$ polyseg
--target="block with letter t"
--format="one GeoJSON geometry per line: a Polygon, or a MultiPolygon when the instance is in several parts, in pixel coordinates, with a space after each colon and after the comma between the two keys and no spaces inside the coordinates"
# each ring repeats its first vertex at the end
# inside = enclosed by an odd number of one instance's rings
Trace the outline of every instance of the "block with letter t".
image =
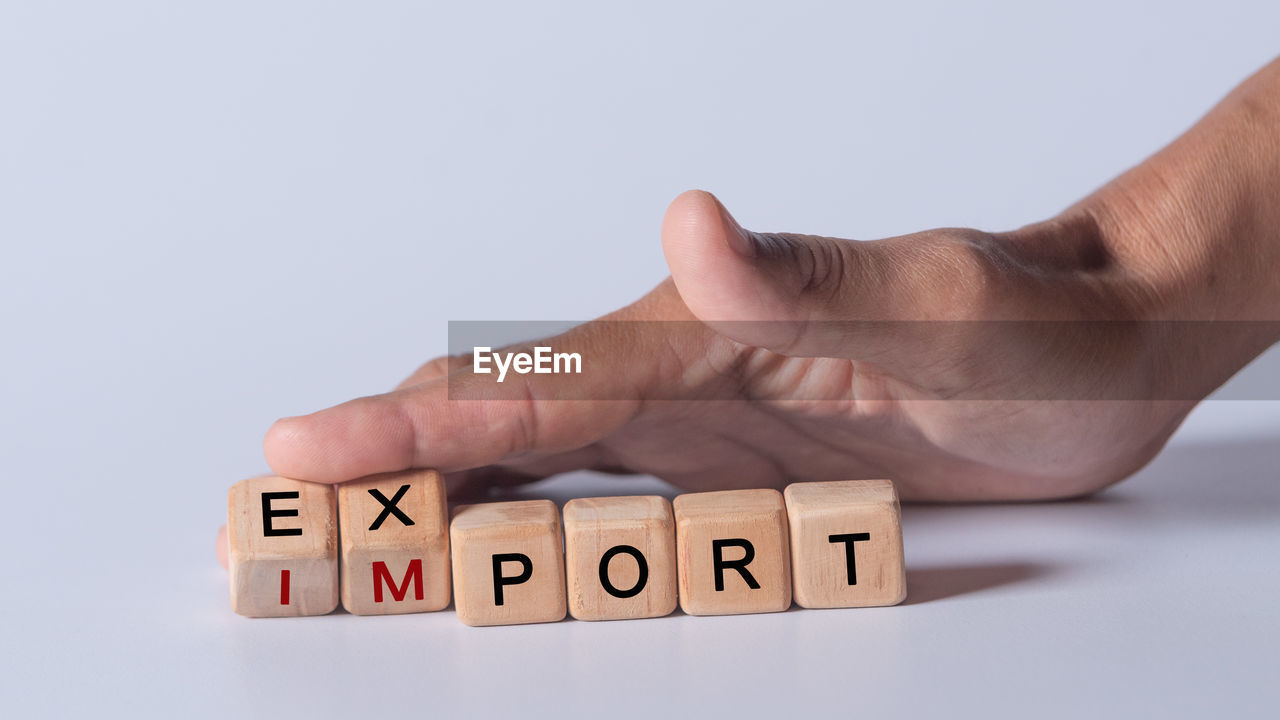
{"type": "Polygon", "coordinates": [[[459,619],[466,624],[476,626],[552,622],[564,619],[566,612],[566,584],[560,515],[557,506],[549,500],[535,500],[466,505],[455,507],[450,528],[455,607],[459,619]]]}
{"type": "Polygon", "coordinates": [[[907,597],[902,531],[898,498],[893,482],[886,480],[857,480],[851,481],[795,483],[786,488],[785,497],[790,525],[795,601],[806,608],[862,607],[896,605],[907,597]]]}
{"type": "Polygon", "coordinates": [[[777,490],[762,489],[693,493],[678,496],[673,502],[676,528],[679,600],[681,608],[690,615],[712,615],[775,612],[789,609],[792,595],[787,517],[781,494],[777,490]]]}
{"type": "Polygon", "coordinates": [[[236,613],[252,617],[271,617],[327,614],[336,608],[339,598],[338,567],[338,520],[335,491],[332,485],[315,484],[274,476],[242,480],[230,488],[228,507],[228,558],[232,608],[236,613]]]}
{"type": "Polygon", "coordinates": [[[343,607],[353,614],[372,615],[437,611],[449,606],[451,591],[449,553],[448,520],[444,480],[438,471],[428,469],[372,476],[345,483],[338,488],[341,547],[341,596],[343,607]]]}

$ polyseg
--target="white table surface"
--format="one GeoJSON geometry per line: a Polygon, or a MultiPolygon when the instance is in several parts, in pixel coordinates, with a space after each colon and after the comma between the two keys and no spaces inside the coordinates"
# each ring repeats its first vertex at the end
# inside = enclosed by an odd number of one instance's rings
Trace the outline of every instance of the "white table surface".
{"type": "MultiPolygon", "coordinates": [[[[650,620],[481,628],[464,627],[451,612],[368,618],[339,612],[325,617],[251,620],[230,613],[226,573],[213,561],[211,513],[158,497],[142,502],[119,490],[94,494],[94,508],[79,507],[52,488],[9,508],[29,542],[10,543],[3,632],[6,717],[67,716],[102,711],[223,717],[331,717],[488,716],[500,711],[543,716],[770,715],[855,713],[869,717],[1080,717],[1086,715],[1184,717],[1264,717],[1280,699],[1280,616],[1278,612],[1280,543],[1280,414],[1274,406],[1247,408],[1271,431],[1214,437],[1219,415],[1242,412],[1224,401],[1204,406],[1172,447],[1138,476],[1089,500],[1032,505],[906,506],[903,513],[910,598],[902,606],[879,609],[812,610],[730,617],[673,616],[650,620]]],[[[671,492],[658,480],[605,478],[582,472],[530,488],[523,495],[563,499],[586,494],[671,492]]]]}

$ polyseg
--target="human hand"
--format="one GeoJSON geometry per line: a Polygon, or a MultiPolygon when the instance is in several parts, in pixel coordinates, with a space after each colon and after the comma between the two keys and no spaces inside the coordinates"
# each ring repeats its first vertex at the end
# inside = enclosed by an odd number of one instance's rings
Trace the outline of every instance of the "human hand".
{"type": "Polygon", "coordinates": [[[678,197],[665,214],[661,238],[672,276],[635,304],[537,345],[585,348],[583,376],[512,375],[502,387],[472,372],[468,359],[441,357],[427,363],[394,391],[275,423],[264,440],[267,460],[278,474],[320,482],[338,482],[375,473],[429,466],[443,470],[457,493],[584,468],[652,474],[690,490],[784,485],[793,481],[891,477],[907,500],[959,501],[1048,499],[1087,494],[1124,478],[1153,458],[1195,403],[1275,340],[1280,296],[1276,274],[1280,151],[1273,128],[1280,115],[1280,63],[1271,63],[1174,144],[1054,219],[1005,234],[948,228],[872,242],[744,231],[712,195],[694,191],[678,197]],[[1206,335],[1218,320],[1256,321],[1223,325],[1206,335]]]}

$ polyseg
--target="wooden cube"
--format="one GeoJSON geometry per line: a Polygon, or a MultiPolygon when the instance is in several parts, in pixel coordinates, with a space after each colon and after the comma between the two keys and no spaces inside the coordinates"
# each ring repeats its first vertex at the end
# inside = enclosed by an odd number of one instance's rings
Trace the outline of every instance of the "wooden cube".
{"type": "Polygon", "coordinates": [[[547,499],[470,505],[455,507],[450,529],[456,613],[462,622],[475,626],[516,624],[559,621],[566,615],[566,587],[560,515],[555,504],[547,499]]]}
{"type": "Polygon", "coordinates": [[[228,559],[232,608],[236,613],[252,617],[271,617],[327,614],[337,607],[339,597],[338,564],[338,521],[334,486],[309,483],[276,476],[267,476],[240,481],[230,488],[228,507],[228,559]]]}
{"type": "Polygon", "coordinates": [[[451,594],[448,527],[445,484],[441,475],[432,469],[373,476],[342,484],[337,491],[341,545],[340,575],[342,604],[349,612],[360,615],[372,615],[434,611],[448,607],[451,594]]]}
{"type": "Polygon", "coordinates": [[[674,501],[677,543],[679,604],[690,615],[711,615],[774,612],[788,609],[791,603],[791,579],[787,517],[782,495],[774,489],[711,492],[680,495],[674,501]]]}
{"type": "Polygon", "coordinates": [[[573,499],[563,509],[565,535],[568,602],[570,615],[581,620],[605,620],[660,617],[671,613],[677,605],[674,524],[670,501],[656,496],[573,499]]]}
{"type": "Polygon", "coordinates": [[[886,480],[862,480],[858,481],[797,483],[785,488],[785,498],[791,531],[791,547],[795,601],[804,608],[856,607],[896,605],[906,598],[905,566],[899,503],[893,482],[886,480]]]}

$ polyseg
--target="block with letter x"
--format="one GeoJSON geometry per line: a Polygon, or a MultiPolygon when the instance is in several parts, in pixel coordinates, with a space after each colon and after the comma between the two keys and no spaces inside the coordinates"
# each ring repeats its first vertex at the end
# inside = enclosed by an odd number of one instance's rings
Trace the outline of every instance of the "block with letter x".
{"type": "Polygon", "coordinates": [[[341,594],[343,607],[353,614],[370,615],[435,611],[448,607],[451,592],[446,494],[443,477],[435,470],[417,470],[372,476],[343,484],[338,490],[341,545],[341,594]]]}

